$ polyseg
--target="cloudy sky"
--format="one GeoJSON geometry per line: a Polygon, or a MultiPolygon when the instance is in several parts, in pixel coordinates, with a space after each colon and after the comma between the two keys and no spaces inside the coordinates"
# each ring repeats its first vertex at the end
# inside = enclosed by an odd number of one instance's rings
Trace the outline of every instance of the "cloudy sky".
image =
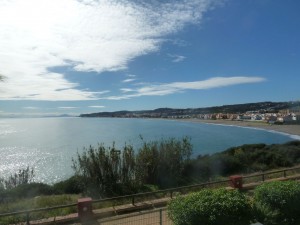
{"type": "Polygon", "coordinates": [[[300,1],[290,0],[130,0],[0,0],[0,72],[2,79],[0,83],[0,116],[15,115],[32,115],[73,114],[106,111],[152,109],[163,107],[183,108],[265,101],[279,101],[300,100],[300,18],[299,13],[300,1]]]}

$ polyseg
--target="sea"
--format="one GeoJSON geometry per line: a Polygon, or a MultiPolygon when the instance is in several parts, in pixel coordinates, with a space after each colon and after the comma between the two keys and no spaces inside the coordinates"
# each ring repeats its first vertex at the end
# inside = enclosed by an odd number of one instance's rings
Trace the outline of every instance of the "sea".
{"type": "Polygon", "coordinates": [[[76,159],[77,155],[83,152],[85,148],[92,146],[97,147],[98,144],[103,144],[108,147],[114,145],[120,149],[126,144],[133,145],[136,151],[142,146],[143,141],[158,141],[162,139],[190,137],[193,147],[193,157],[200,155],[216,153],[231,147],[245,144],[258,143],[274,144],[275,143],[284,143],[295,139],[299,139],[300,137],[261,129],[249,128],[201,123],[197,123],[157,119],[101,118],[86,118],[74,117],[70,118],[16,118],[0,119],[0,177],[5,178],[21,169],[29,167],[34,169],[35,176],[34,181],[52,184],[68,178],[74,174],[72,167],[72,158],[76,159]]]}

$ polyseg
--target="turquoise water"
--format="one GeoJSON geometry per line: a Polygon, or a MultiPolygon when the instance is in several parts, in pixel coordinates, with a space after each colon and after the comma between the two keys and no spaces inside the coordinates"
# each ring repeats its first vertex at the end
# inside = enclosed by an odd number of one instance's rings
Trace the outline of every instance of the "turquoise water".
{"type": "Polygon", "coordinates": [[[111,146],[114,140],[117,147],[124,146],[125,142],[138,148],[141,144],[140,134],[145,140],[158,140],[162,138],[175,137],[181,138],[185,136],[191,137],[194,151],[194,156],[201,154],[208,154],[224,150],[230,147],[244,144],[255,143],[282,143],[293,140],[292,136],[256,129],[252,129],[230,126],[162,120],[142,119],[100,118],[39,118],[25,119],[0,119],[0,177],[5,177],[21,168],[34,167],[36,176],[35,180],[40,182],[51,183],[62,180],[71,176],[73,172],[71,168],[72,161],[72,157],[76,157],[76,153],[82,151],[84,147],[91,145],[95,146],[99,143],[103,143],[107,146],[111,146]]]}

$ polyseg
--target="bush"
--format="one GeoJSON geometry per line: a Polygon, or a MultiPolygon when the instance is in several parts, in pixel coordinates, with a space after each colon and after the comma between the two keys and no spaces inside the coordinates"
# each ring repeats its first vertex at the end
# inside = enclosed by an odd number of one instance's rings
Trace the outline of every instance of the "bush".
{"type": "Polygon", "coordinates": [[[252,218],[252,209],[250,203],[247,198],[243,194],[236,190],[232,191],[228,191],[224,189],[220,189],[216,190],[203,190],[199,192],[190,194],[186,197],[182,197],[180,196],[170,202],[168,206],[168,214],[171,219],[175,225],[249,225],[252,218]]]}
{"type": "Polygon", "coordinates": [[[259,221],[266,225],[295,225],[300,223],[300,207],[299,209],[300,201],[300,184],[295,181],[288,181],[284,182],[276,181],[274,182],[266,183],[261,185],[255,189],[254,197],[255,203],[255,209],[258,222],[259,221]]]}
{"type": "Polygon", "coordinates": [[[17,172],[13,174],[12,174],[6,179],[1,178],[0,181],[0,189],[12,189],[17,187],[21,185],[28,184],[33,182],[34,174],[34,170],[28,167],[25,169],[21,169],[17,172]]]}
{"type": "Polygon", "coordinates": [[[86,194],[96,198],[103,197],[110,197],[124,194],[124,191],[129,190],[136,190],[135,173],[135,156],[133,147],[129,145],[125,145],[122,150],[116,150],[114,143],[112,147],[106,147],[102,144],[97,147],[90,146],[88,149],[85,148],[82,154],[77,153],[77,159],[73,159],[73,168],[75,171],[75,175],[82,178],[83,188],[86,194]]]}
{"type": "Polygon", "coordinates": [[[7,197],[11,199],[26,198],[30,198],[42,195],[51,195],[53,194],[53,190],[51,186],[46,184],[40,183],[32,183],[28,184],[23,184],[11,189],[6,190],[3,194],[7,197]]]}
{"type": "Polygon", "coordinates": [[[53,185],[53,190],[55,193],[56,194],[79,194],[83,192],[84,190],[84,181],[82,177],[78,176],[72,176],[66,180],[58,182],[53,185]]]}
{"type": "Polygon", "coordinates": [[[171,139],[151,142],[144,142],[136,155],[132,145],[125,145],[122,149],[117,150],[114,144],[110,147],[105,147],[102,143],[96,147],[85,148],[81,154],[78,153],[77,158],[73,159],[73,168],[75,171],[75,175],[83,179],[83,189],[86,194],[96,198],[101,197],[109,197],[136,193],[142,189],[145,184],[156,185],[161,188],[166,188],[180,185],[184,180],[183,174],[184,166],[189,159],[192,152],[192,146],[188,137],[181,140],[170,138],[171,139]]]}
{"type": "Polygon", "coordinates": [[[185,137],[181,139],[183,140],[173,138],[167,139],[162,139],[159,141],[148,142],[144,142],[142,147],[140,148],[136,157],[136,164],[137,178],[141,183],[157,185],[161,188],[166,188],[175,187],[185,183],[186,177],[183,176],[185,169],[184,167],[189,160],[192,153],[192,147],[190,139],[191,138],[185,137]]]}

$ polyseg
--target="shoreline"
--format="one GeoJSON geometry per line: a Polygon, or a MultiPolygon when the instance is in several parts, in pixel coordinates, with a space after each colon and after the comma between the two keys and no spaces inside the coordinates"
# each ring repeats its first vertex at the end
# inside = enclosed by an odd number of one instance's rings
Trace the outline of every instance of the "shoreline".
{"type": "Polygon", "coordinates": [[[255,128],[282,133],[289,135],[292,135],[299,136],[300,139],[300,125],[283,125],[267,124],[269,123],[258,121],[260,122],[252,121],[242,121],[222,120],[211,120],[191,119],[176,119],[175,121],[189,122],[196,123],[202,123],[219,125],[236,126],[250,128],[255,128]]]}

